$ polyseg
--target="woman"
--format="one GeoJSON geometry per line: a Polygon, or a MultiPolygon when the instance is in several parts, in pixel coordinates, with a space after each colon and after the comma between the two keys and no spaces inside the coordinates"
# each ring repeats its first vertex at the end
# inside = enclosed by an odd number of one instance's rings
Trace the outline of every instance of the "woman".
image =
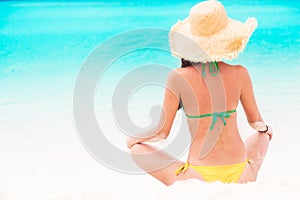
{"type": "Polygon", "coordinates": [[[127,145],[131,150],[134,159],[139,166],[166,185],[170,185],[179,180],[194,178],[209,182],[220,181],[227,183],[245,183],[251,181],[255,181],[272,136],[272,130],[270,126],[265,125],[257,107],[253,92],[251,80],[246,68],[240,65],[234,66],[227,64],[220,60],[236,58],[246,45],[257,24],[255,18],[250,18],[244,23],[228,18],[224,7],[219,1],[211,0],[196,4],[191,10],[188,18],[175,24],[172,28],[169,35],[171,51],[174,56],[181,58],[183,67],[170,72],[167,82],[163,106],[164,112],[161,116],[160,125],[151,136],[143,138],[127,138],[127,145]],[[182,107],[187,119],[192,140],[189,148],[188,161],[184,163],[143,142],[155,142],[168,137],[178,106],[182,107]],[[240,100],[250,125],[256,132],[243,142],[238,132],[236,110],[240,100]],[[160,168],[159,165],[172,161],[160,168]]]}

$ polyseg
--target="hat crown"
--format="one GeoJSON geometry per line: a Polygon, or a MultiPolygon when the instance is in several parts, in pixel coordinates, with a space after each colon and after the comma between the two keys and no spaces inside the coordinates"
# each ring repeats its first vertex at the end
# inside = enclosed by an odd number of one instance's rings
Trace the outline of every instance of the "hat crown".
{"type": "Polygon", "coordinates": [[[222,30],[226,27],[228,23],[228,19],[225,8],[224,7],[221,3],[215,0],[208,0],[210,1],[205,1],[197,4],[191,8],[189,16],[191,33],[196,36],[209,36],[214,34],[222,30]]]}

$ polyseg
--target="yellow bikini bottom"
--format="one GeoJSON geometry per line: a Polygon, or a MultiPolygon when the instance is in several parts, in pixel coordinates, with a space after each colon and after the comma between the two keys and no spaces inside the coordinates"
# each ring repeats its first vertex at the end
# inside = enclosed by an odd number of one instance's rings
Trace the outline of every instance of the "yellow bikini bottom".
{"type": "Polygon", "coordinates": [[[248,159],[249,160],[239,163],[225,165],[209,166],[197,166],[191,165],[187,162],[175,171],[176,175],[177,175],[182,172],[184,173],[189,167],[190,167],[197,171],[202,177],[205,181],[209,182],[220,181],[226,183],[237,183],[239,180],[246,166],[247,162],[250,163],[250,160],[248,159]]]}

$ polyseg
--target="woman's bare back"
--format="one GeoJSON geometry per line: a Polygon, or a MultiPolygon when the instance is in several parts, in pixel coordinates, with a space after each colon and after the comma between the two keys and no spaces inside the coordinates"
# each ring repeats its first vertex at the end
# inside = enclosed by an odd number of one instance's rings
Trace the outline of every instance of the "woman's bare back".
{"type": "MultiPolygon", "coordinates": [[[[202,71],[202,65],[198,65],[184,68],[176,69],[177,73],[184,78],[185,83],[179,88],[180,96],[186,114],[194,116],[210,113],[219,112],[223,112],[236,109],[240,100],[243,88],[244,82],[247,78],[247,72],[243,66],[233,66],[220,61],[218,64],[220,71],[215,77],[210,74],[208,63],[205,67],[205,72],[202,71]]],[[[192,138],[189,155],[189,163],[196,165],[221,165],[242,162],[246,160],[246,150],[243,142],[239,134],[237,126],[237,117],[236,113],[232,113],[229,118],[226,118],[226,126],[219,118],[212,131],[210,131],[209,128],[212,122],[212,117],[198,118],[188,118],[188,122],[192,138]]]]}

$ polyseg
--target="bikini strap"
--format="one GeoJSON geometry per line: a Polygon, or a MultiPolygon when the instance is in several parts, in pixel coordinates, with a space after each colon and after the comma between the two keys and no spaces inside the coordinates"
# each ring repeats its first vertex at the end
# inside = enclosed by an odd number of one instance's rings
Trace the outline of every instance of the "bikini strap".
{"type": "Polygon", "coordinates": [[[175,171],[175,174],[178,175],[182,172],[184,173],[188,170],[189,166],[188,160],[187,162],[180,167],[175,171]]]}
{"type": "Polygon", "coordinates": [[[219,112],[210,114],[213,116],[212,122],[210,128],[211,131],[214,127],[216,122],[217,122],[218,118],[222,120],[220,121],[222,121],[224,125],[226,125],[226,121],[225,118],[229,118],[231,113],[236,112],[235,108],[234,110],[227,111],[225,112],[219,112]]]}
{"type": "MultiPolygon", "coordinates": [[[[214,62],[210,62],[209,65],[209,69],[210,75],[215,76],[217,76],[219,73],[220,72],[218,64],[215,60],[214,62]]],[[[202,63],[202,76],[205,77],[206,77],[205,66],[207,65],[204,63],[202,63]]]]}
{"type": "MultiPolygon", "coordinates": [[[[212,116],[213,118],[212,117],[212,122],[210,126],[210,130],[212,130],[214,128],[216,121],[217,123],[218,118],[222,120],[223,124],[226,125],[226,121],[225,118],[229,118],[231,113],[237,112],[236,111],[236,109],[232,110],[223,112],[219,112],[204,114],[202,115],[192,116],[185,113],[186,117],[191,118],[202,118],[212,116]]],[[[182,106],[183,110],[185,109],[182,106]]]]}

